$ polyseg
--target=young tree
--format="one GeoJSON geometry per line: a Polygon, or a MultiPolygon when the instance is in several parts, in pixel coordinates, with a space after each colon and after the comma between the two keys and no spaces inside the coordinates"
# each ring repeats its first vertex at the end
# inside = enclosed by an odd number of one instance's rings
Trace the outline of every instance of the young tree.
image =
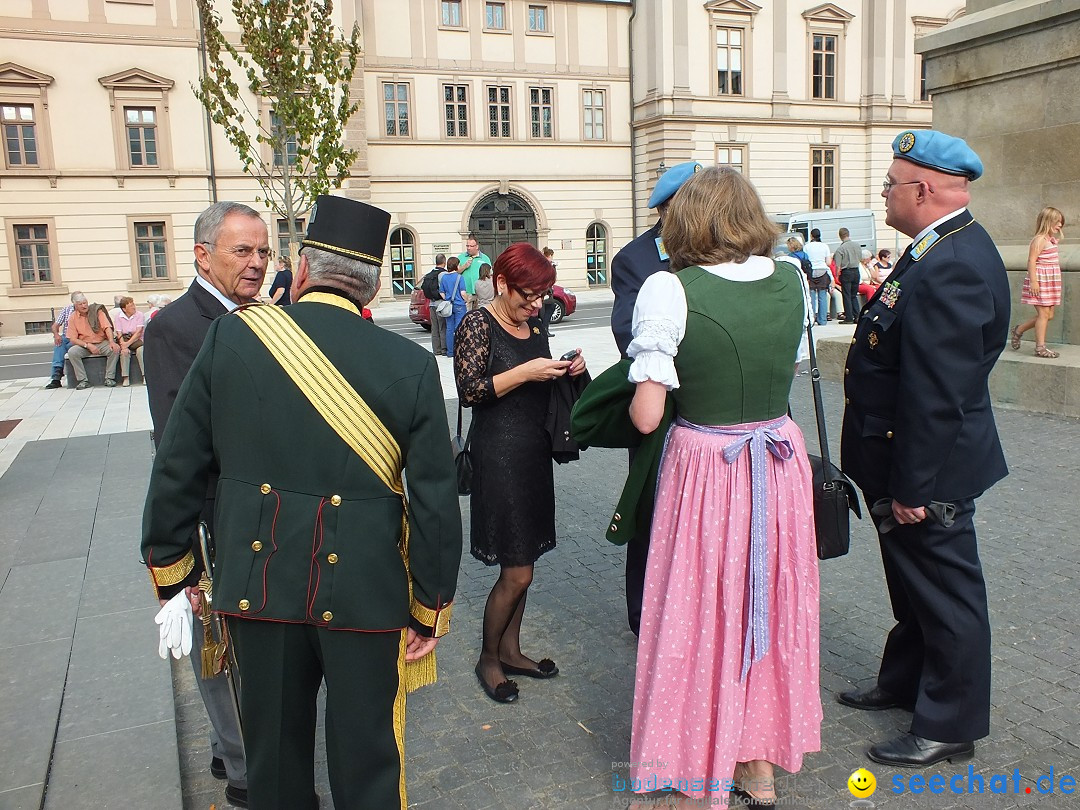
{"type": "Polygon", "coordinates": [[[297,244],[296,218],[308,212],[317,196],[343,184],[358,153],[343,146],[342,131],[358,106],[350,101],[350,84],[360,53],[358,25],[354,25],[348,38],[332,23],[333,0],[231,0],[232,11],[239,26],[239,46],[231,42],[221,30],[221,17],[213,6],[221,0],[196,0],[203,28],[208,69],[193,90],[214,123],[218,124],[241,158],[244,170],[258,180],[263,194],[258,199],[287,220],[290,244],[297,244]],[[249,94],[269,101],[270,116],[260,117],[258,106],[252,111],[233,74],[235,64],[249,94]]]}

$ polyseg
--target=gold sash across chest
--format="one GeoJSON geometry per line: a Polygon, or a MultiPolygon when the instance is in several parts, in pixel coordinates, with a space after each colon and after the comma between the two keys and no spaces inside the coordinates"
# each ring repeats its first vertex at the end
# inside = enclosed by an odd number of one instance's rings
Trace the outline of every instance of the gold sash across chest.
{"type": "MultiPolygon", "coordinates": [[[[325,421],[339,436],[402,501],[401,554],[409,571],[409,540],[408,503],[402,482],[402,459],[400,447],[388,429],[322,351],[282,308],[274,305],[253,305],[238,310],[237,314],[250,328],[325,421]]],[[[410,691],[436,681],[435,656],[433,652],[423,658],[406,665],[406,688],[410,691]]],[[[303,301],[323,303],[345,309],[360,317],[360,312],[348,301],[338,296],[317,292],[303,295],[303,301]]],[[[409,598],[412,605],[412,579],[409,573],[409,598]]]]}

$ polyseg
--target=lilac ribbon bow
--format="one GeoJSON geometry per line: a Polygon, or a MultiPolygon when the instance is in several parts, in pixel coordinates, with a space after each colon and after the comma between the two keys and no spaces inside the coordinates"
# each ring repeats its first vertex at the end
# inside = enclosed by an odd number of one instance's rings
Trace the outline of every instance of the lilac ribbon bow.
{"type": "Polygon", "coordinates": [[[751,531],[749,561],[749,609],[751,617],[744,637],[742,669],[739,681],[744,681],[751,665],[764,657],[769,647],[769,620],[767,568],[767,464],[766,451],[784,462],[795,454],[791,442],[776,432],[789,418],[785,415],[778,420],[749,429],[730,429],[697,425],[677,417],[677,424],[694,430],[717,435],[731,435],[740,437],[724,448],[723,457],[728,464],[734,463],[746,447],[750,447],[751,475],[751,531]]]}

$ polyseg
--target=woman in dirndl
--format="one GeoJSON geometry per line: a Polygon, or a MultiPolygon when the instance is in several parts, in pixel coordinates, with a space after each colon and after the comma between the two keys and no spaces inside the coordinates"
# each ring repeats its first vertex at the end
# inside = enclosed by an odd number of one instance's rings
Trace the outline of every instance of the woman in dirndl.
{"type": "Polygon", "coordinates": [[[682,187],[664,218],[662,234],[673,272],[652,274],[642,286],[634,314],[630,380],[638,385],[629,411],[636,428],[646,434],[658,428],[668,392],[675,398],[677,418],[668,435],[660,469],[650,543],[636,675],[630,760],[633,790],[640,793],[666,789],[725,805],[730,791],[755,807],[776,803],[773,767],[798,772],[805,753],[819,750],[822,713],[819,692],[819,591],[810,468],[801,431],[786,414],[806,308],[799,278],[770,259],[776,233],[753,186],[740,173],[725,167],[701,170],[682,187]]]}

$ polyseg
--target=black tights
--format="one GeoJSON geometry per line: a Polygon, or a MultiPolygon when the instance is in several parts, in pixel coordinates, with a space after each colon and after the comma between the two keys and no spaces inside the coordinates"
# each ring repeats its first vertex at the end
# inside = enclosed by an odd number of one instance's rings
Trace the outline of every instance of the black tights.
{"type": "Polygon", "coordinates": [[[506,679],[501,663],[524,668],[534,668],[536,663],[522,654],[520,647],[520,628],[527,597],[527,592],[533,577],[533,564],[525,566],[501,567],[500,575],[488,597],[484,614],[482,648],[479,663],[484,680],[493,688],[506,679]]]}

